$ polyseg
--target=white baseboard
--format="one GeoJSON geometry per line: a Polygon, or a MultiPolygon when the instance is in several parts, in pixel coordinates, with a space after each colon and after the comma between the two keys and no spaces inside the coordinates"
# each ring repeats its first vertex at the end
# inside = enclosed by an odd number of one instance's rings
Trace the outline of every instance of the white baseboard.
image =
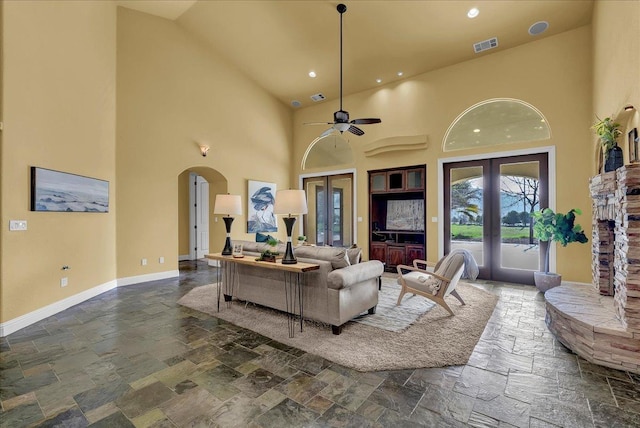
{"type": "Polygon", "coordinates": [[[170,270],[172,271],[167,271],[148,274],[129,277],[121,278],[117,279],[117,286],[120,287],[145,282],[171,278],[179,276],[179,270],[170,270]]]}
{"type": "Polygon", "coordinates": [[[0,324],[0,337],[5,337],[19,330],[44,319],[54,315],[62,311],[117,287],[117,281],[113,280],[103,284],[84,291],[21,316],[0,324]]]}
{"type": "Polygon", "coordinates": [[[191,260],[190,255],[188,254],[186,255],[179,255],[178,261],[186,261],[191,260]]]}
{"type": "Polygon", "coordinates": [[[111,281],[84,291],[21,316],[0,324],[0,337],[5,337],[17,331],[69,308],[117,287],[131,285],[139,283],[175,277],[179,276],[179,270],[168,271],[123,278],[111,281]]]}

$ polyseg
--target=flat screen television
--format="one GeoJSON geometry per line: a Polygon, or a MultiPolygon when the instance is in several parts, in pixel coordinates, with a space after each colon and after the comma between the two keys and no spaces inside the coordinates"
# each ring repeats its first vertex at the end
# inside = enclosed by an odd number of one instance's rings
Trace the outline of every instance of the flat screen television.
{"type": "Polygon", "coordinates": [[[412,199],[410,200],[391,200],[387,201],[386,225],[386,230],[411,231],[423,231],[425,226],[424,199],[412,199]]]}

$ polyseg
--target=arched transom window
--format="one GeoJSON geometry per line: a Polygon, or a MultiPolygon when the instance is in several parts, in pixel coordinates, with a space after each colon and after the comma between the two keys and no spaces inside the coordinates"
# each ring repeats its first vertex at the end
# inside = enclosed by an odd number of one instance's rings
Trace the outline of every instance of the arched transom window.
{"type": "Polygon", "coordinates": [[[472,106],[459,115],[450,126],[445,135],[443,146],[443,151],[449,151],[513,143],[545,140],[550,138],[551,132],[547,121],[541,112],[533,106],[521,100],[501,98],[487,100],[472,106]]]}

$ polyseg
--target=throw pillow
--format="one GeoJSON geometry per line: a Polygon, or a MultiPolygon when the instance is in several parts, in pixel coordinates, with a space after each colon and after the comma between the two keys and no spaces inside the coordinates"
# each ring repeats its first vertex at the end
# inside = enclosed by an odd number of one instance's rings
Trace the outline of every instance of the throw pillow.
{"type": "Polygon", "coordinates": [[[267,241],[269,238],[269,236],[261,233],[259,232],[257,232],[256,235],[256,242],[267,242],[267,241]]]}
{"type": "Polygon", "coordinates": [[[361,259],[361,252],[362,252],[361,248],[360,248],[354,247],[356,248],[351,248],[347,249],[347,255],[350,265],[354,265],[360,263],[361,259]]]}

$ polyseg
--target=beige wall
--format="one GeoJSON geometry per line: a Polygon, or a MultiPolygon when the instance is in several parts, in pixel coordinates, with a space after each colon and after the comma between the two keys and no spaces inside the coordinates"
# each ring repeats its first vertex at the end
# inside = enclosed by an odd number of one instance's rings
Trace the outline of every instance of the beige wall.
{"type": "MultiPolygon", "coordinates": [[[[640,128],[640,73],[640,1],[605,1],[600,1],[595,4],[593,20],[593,112],[591,120],[595,122],[595,117],[625,117],[620,121],[625,130],[619,141],[624,148],[625,160],[628,154],[626,142],[626,135],[629,129],[636,127],[640,128]],[[620,114],[625,105],[635,105],[636,111],[632,114],[620,114]]],[[[593,146],[597,147],[597,137],[593,134],[591,138],[593,146]]],[[[593,172],[597,171],[594,166],[593,172]]]]}
{"type": "Polygon", "coordinates": [[[112,2],[31,2],[3,1],[2,26],[3,71],[2,94],[3,114],[1,184],[2,216],[1,238],[2,258],[0,321],[4,322],[116,279],[116,208],[115,151],[116,8],[112,2]],[[86,213],[49,213],[29,211],[30,186],[29,169],[31,165],[99,178],[110,182],[110,209],[108,214],[86,213]],[[9,219],[28,220],[28,230],[23,232],[8,232],[9,219]],[[60,288],[60,280],[63,275],[69,278],[68,287],[60,288]],[[63,265],[71,266],[69,271],[60,271],[63,265]]]}
{"type": "MultiPolygon", "coordinates": [[[[289,109],[235,69],[215,57],[208,48],[189,36],[173,22],[121,8],[118,12],[117,77],[117,178],[121,186],[118,193],[117,265],[119,278],[175,270],[178,266],[178,175],[184,170],[199,166],[217,171],[227,180],[229,193],[242,195],[242,200],[246,202],[247,178],[275,182],[280,189],[289,187],[291,134],[291,114],[289,109]],[[201,156],[197,142],[207,143],[212,148],[206,158],[201,156]],[[146,266],[141,266],[140,258],[146,258],[151,262],[146,266]],[[167,263],[159,265],[156,260],[163,255],[167,263]]],[[[231,237],[252,239],[254,235],[247,235],[244,215],[236,218],[231,237]]],[[[209,248],[217,249],[213,239],[209,248]]]]}
{"type": "MultiPolygon", "coordinates": [[[[366,133],[363,137],[348,136],[355,153],[358,176],[358,215],[365,220],[358,224],[358,243],[368,249],[367,170],[427,163],[427,219],[438,216],[437,160],[441,158],[489,153],[487,149],[443,153],[441,148],[445,132],[454,119],[471,105],[490,98],[504,97],[520,99],[533,105],[544,113],[552,130],[552,139],[536,143],[522,143],[500,146],[493,150],[504,151],[551,145],[556,147],[558,179],[556,205],[559,210],[582,208],[584,213],[580,220],[590,237],[590,202],[588,194],[588,180],[593,157],[590,151],[591,85],[591,27],[584,27],[508,50],[485,55],[479,58],[345,98],[344,105],[352,117],[382,117],[382,124],[363,127],[366,133]],[[371,157],[364,157],[363,148],[379,139],[428,134],[429,147],[425,150],[391,152],[371,157]]],[[[338,107],[337,100],[296,111],[294,118],[294,164],[298,169],[306,147],[317,135],[318,129],[301,124],[329,118],[338,107]]],[[[590,245],[575,245],[558,250],[558,269],[566,280],[590,282],[590,245]]],[[[438,258],[437,223],[427,222],[427,259],[434,261],[438,258]]]]}

